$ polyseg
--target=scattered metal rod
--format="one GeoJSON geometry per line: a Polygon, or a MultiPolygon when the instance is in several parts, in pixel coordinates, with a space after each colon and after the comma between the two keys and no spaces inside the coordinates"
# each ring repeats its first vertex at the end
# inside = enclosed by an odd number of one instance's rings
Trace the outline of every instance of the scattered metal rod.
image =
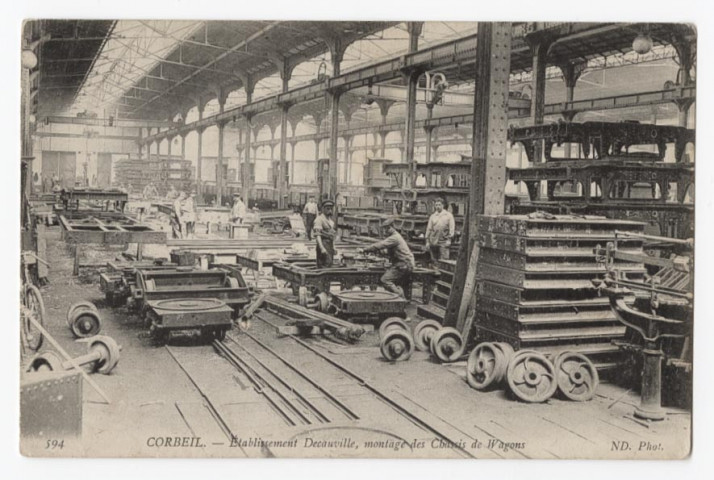
{"type": "MultiPolygon", "coordinates": [[[[311,409],[319,420],[324,423],[329,423],[332,421],[304,395],[299,390],[275,373],[275,371],[269,367],[255,355],[251,352],[243,345],[239,343],[233,338],[231,340],[262,367],[278,380],[284,386],[298,397],[307,407],[311,409]]],[[[231,349],[224,344],[227,349],[231,350],[231,349]]]]}
{"type": "Polygon", "coordinates": [[[263,385],[269,388],[281,399],[283,403],[299,417],[302,422],[308,425],[312,424],[311,420],[289,399],[279,390],[275,386],[269,382],[253,368],[220,341],[214,340],[213,346],[223,354],[231,364],[238,368],[254,383],[256,392],[264,396],[289,425],[296,427],[297,423],[292,417],[269,392],[264,389],[263,385]]]}
{"type": "Polygon", "coordinates": [[[248,323],[257,310],[262,307],[266,298],[266,294],[262,294],[254,299],[251,304],[247,307],[241,316],[240,321],[242,327],[247,327],[248,323]]]}
{"type": "Polygon", "coordinates": [[[61,346],[38,321],[31,316],[25,317],[30,320],[34,325],[62,355],[72,367],[81,373],[83,377],[101,397],[105,400],[107,404],[111,404],[111,401],[104,391],[94,382],[86,371],[80,367],[77,363],[61,346]]]}
{"type": "Polygon", "coordinates": [[[352,341],[356,341],[366,332],[363,327],[321,312],[290,303],[276,297],[270,296],[265,299],[266,306],[280,315],[288,315],[292,317],[316,319],[322,321],[324,326],[334,331],[339,335],[352,341]]]}
{"type": "Polygon", "coordinates": [[[610,409],[616,404],[622,400],[632,389],[633,388],[630,388],[626,390],[611,403],[606,407],[609,409],[610,409]]]}
{"type": "MultiPolygon", "coordinates": [[[[243,331],[242,333],[246,335],[267,351],[277,358],[288,367],[307,381],[323,394],[341,411],[351,420],[356,420],[360,419],[359,415],[357,414],[328,390],[313,379],[303,371],[298,368],[273,349],[259,340],[255,337],[247,332],[243,331]]],[[[275,325],[257,314],[255,316],[262,321],[275,326],[275,325]]],[[[232,341],[237,343],[234,337],[230,334],[226,336],[232,341]]]]}
{"type": "MultiPolygon", "coordinates": [[[[451,444],[456,451],[466,458],[477,458],[465,449],[458,446],[458,442],[451,439],[445,434],[441,432],[435,427],[408,410],[395,399],[380,390],[369,382],[338,362],[330,358],[294,335],[288,335],[288,337],[314,353],[332,365],[357,381],[359,384],[373,393],[416,425],[431,432],[441,439],[451,444]]],[[[257,318],[269,324],[271,323],[256,315],[257,318]]]]}
{"type": "Polygon", "coordinates": [[[693,238],[684,239],[678,239],[667,237],[651,235],[637,232],[631,232],[615,230],[615,235],[617,239],[640,239],[663,243],[664,244],[672,244],[693,248],[694,242],[693,238]]]}
{"type": "MultiPolygon", "coordinates": [[[[234,438],[237,438],[221,414],[218,409],[204,392],[195,380],[184,366],[178,359],[170,347],[166,344],[165,348],[169,354],[195,387],[205,402],[205,404],[211,414],[214,418],[221,429],[228,438],[228,440],[232,442],[234,438]]],[[[239,445],[239,447],[246,457],[248,457],[247,452],[239,445]]]]}

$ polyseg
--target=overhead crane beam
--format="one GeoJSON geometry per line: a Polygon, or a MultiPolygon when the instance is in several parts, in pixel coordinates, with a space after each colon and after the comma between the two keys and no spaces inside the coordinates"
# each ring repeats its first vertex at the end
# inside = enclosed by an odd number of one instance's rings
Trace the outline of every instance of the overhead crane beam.
{"type": "MultiPolygon", "coordinates": [[[[696,91],[695,85],[664,90],[595,98],[548,104],[544,106],[544,115],[547,116],[625,108],[648,106],[695,99],[696,91]]],[[[432,128],[459,125],[469,125],[473,123],[473,112],[459,115],[429,118],[416,121],[416,128],[432,128]]],[[[404,121],[395,121],[388,123],[362,126],[341,130],[339,134],[355,136],[372,133],[399,131],[403,129],[404,121]]],[[[329,138],[329,132],[322,132],[291,137],[288,140],[298,142],[324,139],[329,138]]],[[[509,119],[527,118],[529,114],[529,108],[519,108],[509,110],[509,119]]],[[[276,144],[279,140],[264,140],[251,142],[254,148],[276,144]]],[[[511,98],[508,105],[511,106],[511,98]]]]}
{"type": "MultiPolygon", "coordinates": [[[[406,102],[407,98],[407,87],[399,85],[380,84],[369,87],[362,87],[350,92],[351,95],[363,96],[369,99],[381,99],[399,102],[406,102]]],[[[447,90],[441,94],[441,98],[438,102],[439,105],[454,106],[473,107],[474,99],[473,93],[457,92],[451,92],[447,90]]],[[[417,88],[416,99],[417,104],[435,105],[437,93],[436,89],[417,88]]],[[[523,99],[513,98],[509,100],[509,107],[514,108],[528,108],[530,104],[529,100],[523,99]]]]}
{"type": "MultiPolygon", "coordinates": [[[[379,62],[324,80],[326,81],[302,86],[261,99],[252,103],[228,109],[223,113],[212,116],[186,126],[190,130],[212,126],[221,121],[230,121],[235,117],[258,114],[279,109],[281,105],[300,103],[323,98],[326,92],[347,91],[392,80],[401,76],[404,71],[419,69],[427,71],[435,70],[452,65],[466,65],[475,63],[476,35],[470,35],[458,39],[379,62]]],[[[557,31],[564,36],[555,40],[554,45],[563,42],[576,35],[585,37],[592,28],[590,24],[566,24],[557,31]]],[[[529,47],[524,38],[526,31],[522,25],[516,25],[512,32],[511,54],[522,54],[529,51],[529,47]]],[[[599,33],[623,28],[623,24],[608,24],[597,29],[599,33]]],[[[163,131],[159,136],[167,135],[163,131]]],[[[146,141],[155,140],[147,137],[146,141]]]]}

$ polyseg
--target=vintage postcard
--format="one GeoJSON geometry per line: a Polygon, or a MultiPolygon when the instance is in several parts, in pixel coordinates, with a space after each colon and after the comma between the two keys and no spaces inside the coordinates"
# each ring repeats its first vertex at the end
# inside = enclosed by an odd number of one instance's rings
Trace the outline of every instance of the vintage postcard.
{"type": "Polygon", "coordinates": [[[684,459],[692,449],[692,406],[697,27],[686,23],[512,22],[66,19],[32,18],[21,28],[21,271],[20,452],[30,457],[360,458],[501,459],[684,459]]]}

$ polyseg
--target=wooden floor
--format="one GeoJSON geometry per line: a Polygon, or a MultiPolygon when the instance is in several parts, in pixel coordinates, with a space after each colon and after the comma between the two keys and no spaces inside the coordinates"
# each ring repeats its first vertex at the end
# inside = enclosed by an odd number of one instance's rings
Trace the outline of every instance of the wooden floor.
{"type": "MultiPolygon", "coordinates": [[[[138,456],[157,457],[235,457],[294,456],[473,458],[586,458],[639,459],[684,458],[690,451],[691,416],[687,411],[669,409],[664,421],[646,423],[631,416],[639,400],[636,392],[601,383],[594,399],[583,404],[554,398],[543,404],[524,404],[513,399],[502,390],[480,393],[469,387],[464,378],[464,363],[444,365],[433,362],[426,353],[416,351],[408,362],[388,363],[380,357],[377,332],[368,334],[356,345],[344,345],[322,338],[307,340],[310,346],[354,372],[402,407],[407,415],[292,339],[278,335],[272,326],[256,319],[249,332],[317,381],[358,415],[359,420],[340,414],[326,397],[293,378],[296,388],[287,398],[295,401],[299,388],[330,420],[313,422],[289,426],[245,375],[220,356],[212,346],[179,341],[167,348],[152,346],[139,321],[124,310],[106,308],[96,278],[83,279],[70,276],[72,264],[57,231],[51,230],[48,245],[52,266],[49,285],[43,288],[50,332],[71,354],[80,355],[86,347],[74,341],[64,319],[69,305],[82,299],[96,302],[103,319],[103,333],[114,337],[123,347],[118,367],[108,376],[92,375],[113,401],[107,406],[87,383],[84,387],[83,436],[59,451],[47,452],[26,439],[22,452],[33,455],[138,456]],[[201,437],[197,446],[176,447],[156,446],[156,438],[201,437]],[[272,442],[269,448],[249,444],[251,439],[272,442]],[[231,447],[230,435],[245,442],[231,447]],[[440,435],[459,444],[446,445],[440,435]],[[217,411],[224,423],[216,420],[217,411]]],[[[230,334],[257,353],[258,349],[236,330],[230,334]]],[[[112,251],[94,254],[98,257],[115,255],[112,251]]],[[[228,339],[225,344],[242,351],[228,339]]]]}

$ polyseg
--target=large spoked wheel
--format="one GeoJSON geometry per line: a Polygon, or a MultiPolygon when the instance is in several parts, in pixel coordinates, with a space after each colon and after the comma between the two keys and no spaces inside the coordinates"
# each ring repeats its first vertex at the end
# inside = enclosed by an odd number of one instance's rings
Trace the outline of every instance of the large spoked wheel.
{"type": "Polygon", "coordinates": [[[560,391],[564,397],[574,401],[587,401],[593,398],[599,383],[599,378],[597,370],[589,359],[584,355],[574,352],[563,352],[556,358],[555,363],[556,380],[560,391]]]}
{"type": "Polygon", "coordinates": [[[44,304],[40,290],[34,285],[26,285],[24,293],[22,316],[22,333],[25,344],[30,349],[34,351],[39,350],[43,342],[43,334],[30,319],[31,318],[44,327],[45,309],[44,304]]]}
{"type": "Polygon", "coordinates": [[[535,351],[523,350],[516,353],[509,364],[506,377],[510,388],[514,395],[524,402],[533,403],[545,402],[554,394],[558,386],[555,376],[555,366],[543,355],[535,351]]]}

